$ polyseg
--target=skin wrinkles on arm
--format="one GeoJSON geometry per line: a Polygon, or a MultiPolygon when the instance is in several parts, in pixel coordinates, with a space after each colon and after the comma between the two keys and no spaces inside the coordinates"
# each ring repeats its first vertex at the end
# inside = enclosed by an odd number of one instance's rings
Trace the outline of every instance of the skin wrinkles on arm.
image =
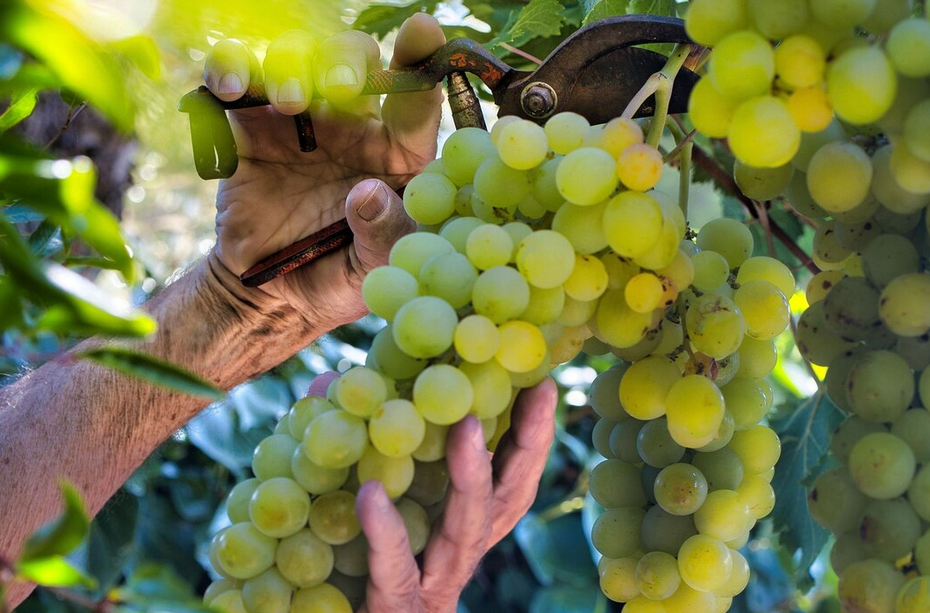
{"type": "MultiPolygon", "coordinates": [[[[0,391],[0,536],[0,555],[9,560],[15,559],[28,535],[61,512],[59,479],[68,479],[82,492],[88,512],[93,516],[152,452],[207,404],[205,400],[160,388],[93,364],[74,359],[71,353],[102,341],[89,340],[0,391]]],[[[126,343],[139,350],[183,366],[226,390],[267,370],[307,345],[323,331],[295,310],[272,298],[256,304],[254,295],[234,300],[217,276],[231,274],[209,259],[197,263],[187,274],[144,305],[159,323],[159,330],[150,342],[126,343]]],[[[33,589],[29,585],[13,585],[7,598],[14,607],[33,589]]]]}

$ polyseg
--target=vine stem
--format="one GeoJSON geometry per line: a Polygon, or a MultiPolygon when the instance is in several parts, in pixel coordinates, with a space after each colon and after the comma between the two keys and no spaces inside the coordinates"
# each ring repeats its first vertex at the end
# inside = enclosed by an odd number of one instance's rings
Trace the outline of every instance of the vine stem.
{"type": "MultiPolygon", "coordinates": [[[[728,193],[737,199],[754,219],[759,219],[759,214],[752,201],[742,193],[731,176],[712,159],[699,147],[693,149],[693,157],[694,163],[706,172],[728,193]]],[[[815,265],[810,257],[774,220],[769,217],[768,224],[771,234],[783,244],[813,275],[820,272],[819,268],[815,265]]]]}
{"type": "Polygon", "coordinates": [[[631,119],[650,96],[655,95],[656,99],[656,108],[651,126],[645,142],[651,146],[657,147],[665,126],[675,77],[691,53],[692,47],[687,44],[678,44],[669,57],[664,67],[658,72],[652,75],[630,101],[620,117],[627,119],[631,119]]]}

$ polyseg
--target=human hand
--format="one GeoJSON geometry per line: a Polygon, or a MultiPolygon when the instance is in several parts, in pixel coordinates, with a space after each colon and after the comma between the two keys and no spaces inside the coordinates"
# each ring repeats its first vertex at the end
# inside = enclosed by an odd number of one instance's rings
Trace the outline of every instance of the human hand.
{"type": "Polygon", "coordinates": [[[450,486],[443,515],[433,527],[432,535],[423,554],[423,565],[420,569],[411,552],[404,522],[378,481],[371,481],[362,485],[357,494],[356,513],[369,544],[369,579],[363,613],[450,613],[455,612],[460,595],[485,553],[511,530],[532,505],[554,435],[555,425],[556,385],[548,378],[538,386],[522,391],[513,409],[511,428],[493,455],[486,450],[480,420],[470,415],[450,429],[447,446],[450,486]]]}
{"type": "MultiPolygon", "coordinates": [[[[207,57],[204,76],[208,87],[218,98],[228,101],[240,98],[252,83],[263,83],[272,106],[229,112],[241,162],[234,176],[221,182],[217,198],[217,244],[212,258],[236,276],[267,256],[345,216],[355,235],[354,244],[256,289],[228,288],[237,297],[265,302],[269,296],[300,312],[323,331],[357,318],[366,312],[360,297],[360,282],[368,270],[385,263],[394,240],[414,229],[393,189],[402,186],[435,156],[442,93],[440,86],[429,92],[388,95],[381,106],[377,96],[359,96],[368,71],[380,68],[378,44],[368,35],[355,31],[345,31],[318,43],[307,33],[293,30],[271,42],[262,66],[246,45],[232,38],[217,42],[207,57]],[[311,153],[300,153],[291,116],[310,108],[319,148],[311,153]],[[319,91],[327,100],[310,102],[314,90],[319,91]]],[[[435,18],[418,13],[400,27],[391,67],[413,64],[425,58],[446,42],[435,18]]]]}

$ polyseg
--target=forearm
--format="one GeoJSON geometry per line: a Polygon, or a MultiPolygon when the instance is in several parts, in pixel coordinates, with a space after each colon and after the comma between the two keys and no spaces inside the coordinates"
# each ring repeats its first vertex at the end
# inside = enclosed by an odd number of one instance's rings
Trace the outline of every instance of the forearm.
{"type": "MultiPolygon", "coordinates": [[[[60,512],[59,480],[67,479],[81,491],[90,513],[95,514],[135,469],[168,437],[204,407],[205,400],[155,386],[72,357],[75,352],[102,341],[93,338],[0,391],[0,556],[14,560],[28,534],[60,512]]],[[[284,304],[236,290],[235,282],[223,268],[205,260],[145,306],[158,322],[159,330],[151,340],[131,345],[136,349],[181,365],[226,390],[274,366],[303,347],[322,331],[284,304]]],[[[30,589],[20,585],[9,595],[14,606],[30,589]]]]}

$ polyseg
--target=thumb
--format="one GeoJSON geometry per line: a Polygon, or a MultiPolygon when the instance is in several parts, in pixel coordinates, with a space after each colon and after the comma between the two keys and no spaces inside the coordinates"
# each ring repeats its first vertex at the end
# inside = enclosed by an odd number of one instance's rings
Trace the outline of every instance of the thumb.
{"type": "Polygon", "coordinates": [[[382,181],[375,179],[368,179],[357,184],[349,193],[346,200],[346,217],[349,225],[354,234],[353,253],[353,264],[359,274],[363,276],[375,267],[387,264],[391,247],[401,237],[413,231],[417,224],[406,215],[401,198],[382,181]]]}

